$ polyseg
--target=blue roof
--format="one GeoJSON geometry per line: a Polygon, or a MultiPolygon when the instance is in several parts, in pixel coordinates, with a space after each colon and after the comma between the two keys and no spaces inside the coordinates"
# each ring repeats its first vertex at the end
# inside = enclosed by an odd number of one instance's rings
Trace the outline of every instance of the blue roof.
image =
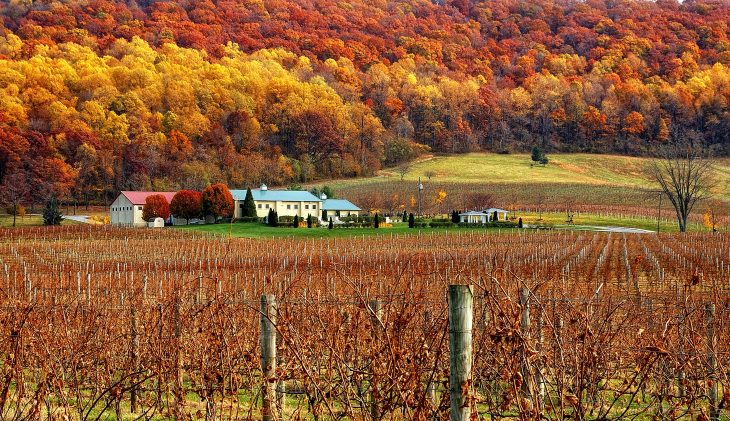
{"type": "Polygon", "coordinates": [[[360,211],[361,209],[348,200],[342,199],[325,199],[321,209],[325,210],[333,210],[360,211]]]}
{"type": "MultiPolygon", "coordinates": [[[[302,202],[318,202],[321,200],[307,191],[283,190],[268,190],[252,189],[252,194],[255,201],[279,201],[302,202]]],[[[247,190],[230,190],[234,200],[239,201],[245,200],[247,190]]]]}

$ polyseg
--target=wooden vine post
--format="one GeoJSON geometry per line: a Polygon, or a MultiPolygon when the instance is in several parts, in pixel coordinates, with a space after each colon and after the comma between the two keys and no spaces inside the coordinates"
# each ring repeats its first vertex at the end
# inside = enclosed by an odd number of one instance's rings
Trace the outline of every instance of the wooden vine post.
{"type": "Polygon", "coordinates": [[[473,297],[473,287],[469,285],[450,285],[448,293],[450,372],[449,380],[451,413],[449,418],[453,421],[466,421],[470,419],[471,405],[468,396],[471,388],[472,354],[473,297]]]}
{"type": "MultiPolygon", "coordinates": [[[[131,365],[132,372],[137,372],[139,369],[139,350],[140,344],[138,320],[137,319],[137,309],[134,301],[131,306],[130,315],[131,351],[130,349],[131,365]]],[[[137,382],[137,377],[136,375],[131,378],[133,383],[130,389],[130,410],[133,415],[137,412],[137,386],[133,384],[137,382]]]]}
{"type": "Polygon", "coordinates": [[[715,421],[719,420],[720,410],[718,404],[717,366],[715,347],[716,342],[714,325],[715,311],[715,303],[708,303],[705,308],[707,329],[707,350],[708,372],[708,377],[710,386],[708,394],[710,406],[709,415],[710,421],[715,421]]]}
{"type": "Polygon", "coordinates": [[[530,393],[530,384],[529,380],[531,376],[528,361],[528,354],[526,351],[529,339],[530,317],[530,305],[529,301],[530,295],[530,289],[524,286],[520,291],[520,305],[522,309],[521,315],[520,326],[523,340],[520,353],[520,367],[523,380],[521,387],[521,391],[525,397],[529,397],[530,393]]]}
{"type": "Polygon", "coordinates": [[[276,355],[276,342],[277,334],[275,326],[276,320],[276,300],[274,294],[265,294],[261,296],[260,305],[261,345],[261,365],[263,381],[262,390],[262,421],[271,421],[276,419],[278,412],[276,408],[276,366],[277,362],[276,355]]]}
{"type": "MultiPolygon", "coordinates": [[[[383,306],[381,301],[377,300],[370,300],[368,305],[370,310],[371,320],[373,332],[373,336],[378,340],[382,335],[383,327],[382,323],[383,317],[383,306]]],[[[373,419],[380,419],[380,415],[381,409],[378,401],[379,397],[378,395],[373,389],[376,384],[374,379],[375,375],[371,373],[370,390],[370,411],[373,419]]]]}

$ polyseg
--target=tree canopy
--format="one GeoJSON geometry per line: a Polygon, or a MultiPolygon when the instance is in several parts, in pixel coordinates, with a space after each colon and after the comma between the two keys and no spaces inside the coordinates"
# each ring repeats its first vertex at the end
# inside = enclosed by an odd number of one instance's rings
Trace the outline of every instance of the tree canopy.
{"type": "Polygon", "coordinates": [[[455,153],[480,150],[507,151],[573,151],[647,154],[670,141],[676,133],[690,133],[717,154],[730,154],[730,4],[714,0],[672,1],[593,0],[582,2],[546,0],[449,1],[397,0],[387,2],[266,0],[259,2],[223,1],[70,0],[62,1],[6,1],[0,4],[0,185],[12,174],[21,174],[34,188],[24,200],[42,203],[49,195],[110,199],[120,190],[154,190],[199,189],[219,181],[235,187],[261,184],[282,185],[369,174],[385,165],[396,165],[426,151],[455,153]]]}

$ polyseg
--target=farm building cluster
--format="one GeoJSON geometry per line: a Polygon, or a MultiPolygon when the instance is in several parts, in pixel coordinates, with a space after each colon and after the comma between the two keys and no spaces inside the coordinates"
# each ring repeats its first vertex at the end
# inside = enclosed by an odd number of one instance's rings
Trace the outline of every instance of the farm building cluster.
{"type": "MultiPolygon", "coordinates": [[[[280,216],[298,216],[305,219],[310,215],[321,220],[332,218],[336,220],[341,217],[357,216],[363,211],[350,201],[343,199],[331,199],[323,194],[319,197],[307,191],[283,190],[269,190],[266,185],[262,185],[259,189],[251,189],[258,217],[265,218],[272,209],[280,216]]],[[[170,203],[177,192],[122,191],[110,207],[110,223],[116,225],[139,226],[146,226],[152,224],[160,224],[160,221],[145,221],[143,217],[143,210],[147,197],[154,195],[163,195],[170,203]]],[[[233,219],[242,217],[247,190],[230,190],[234,203],[233,219]]],[[[171,215],[170,220],[161,223],[176,223],[171,215]]]]}

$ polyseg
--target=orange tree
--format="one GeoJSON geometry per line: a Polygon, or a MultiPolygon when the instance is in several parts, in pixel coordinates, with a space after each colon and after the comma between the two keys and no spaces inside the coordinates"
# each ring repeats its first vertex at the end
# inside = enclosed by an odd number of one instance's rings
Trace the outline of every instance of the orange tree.
{"type": "Polygon", "coordinates": [[[144,207],[143,208],[143,220],[148,221],[152,218],[160,217],[166,220],[170,217],[170,206],[167,200],[164,196],[159,194],[155,194],[150,196],[146,198],[144,207]]]}
{"type": "Polygon", "coordinates": [[[234,205],[232,196],[227,186],[221,182],[216,184],[210,185],[203,190],[201,204],[202,202],[202,210],[204,215],[211,215],[217,220],[218,218],[233,217],[234,205]]]}

